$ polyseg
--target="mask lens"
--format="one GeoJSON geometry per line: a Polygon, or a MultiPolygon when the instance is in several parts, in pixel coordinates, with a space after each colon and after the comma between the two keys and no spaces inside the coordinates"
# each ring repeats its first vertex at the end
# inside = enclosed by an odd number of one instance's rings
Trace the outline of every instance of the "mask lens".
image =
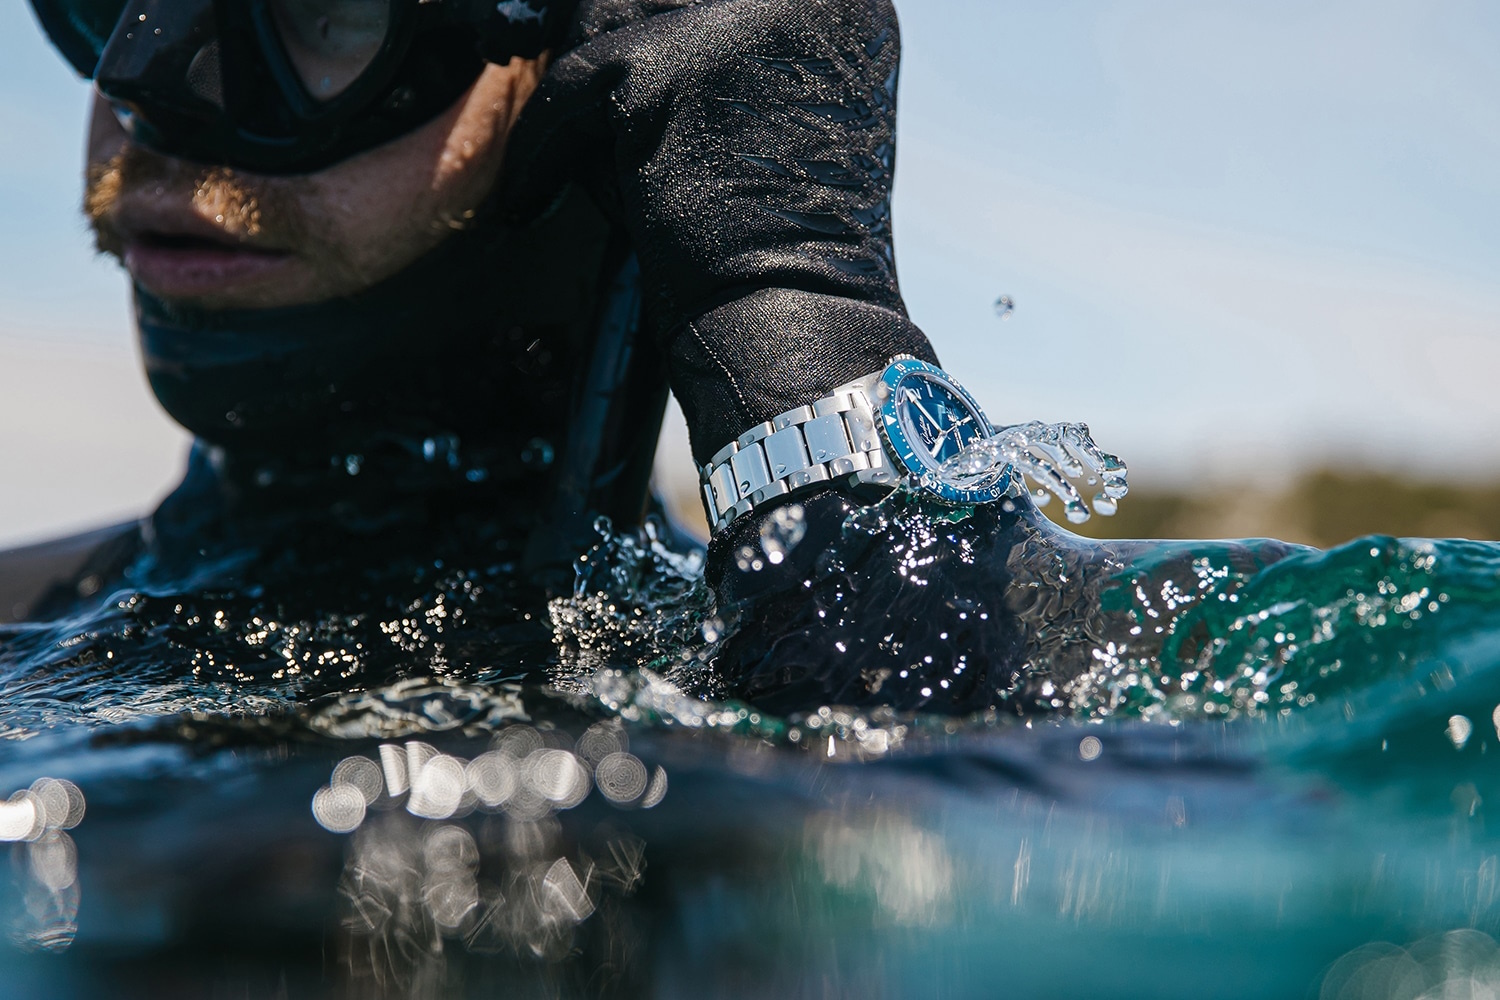
{"type": "Polygon", "coordinates": [[[308,92],[315,99],[325,101],[338,96],[368,70],[381,50],[390,26],[390,0],[270,0],[270,7],[288,57],[308,92]]]}

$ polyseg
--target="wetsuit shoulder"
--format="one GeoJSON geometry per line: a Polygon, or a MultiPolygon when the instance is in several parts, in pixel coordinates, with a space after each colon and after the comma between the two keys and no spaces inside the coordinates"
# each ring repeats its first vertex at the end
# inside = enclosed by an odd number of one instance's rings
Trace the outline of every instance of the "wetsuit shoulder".
{"type": "Polygon", "coordinates": [[[124,554],[134,552],[139,545],[141,529],[139,523],[132,521],[63,538],[0,552],[0,623],[20,621],[32,617],[45,606],[57,600],[60,591],[65,589],[75,596],[91,585],[97,591],[98,583],[90,584],[89,578],[119,567],[124,554]]]}

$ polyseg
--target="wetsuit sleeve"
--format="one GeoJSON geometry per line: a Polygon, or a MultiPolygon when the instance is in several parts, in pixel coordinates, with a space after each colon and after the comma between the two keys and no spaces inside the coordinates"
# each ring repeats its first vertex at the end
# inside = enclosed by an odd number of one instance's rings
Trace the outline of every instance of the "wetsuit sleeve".
{"type": "Polygon", "coordinates": [[[641,262],[648,324],[668,360],[670,384],[687,417],[695,456],[699,464],[748,428],[880,368],[896,353],[937,361],[926,337],[909,320],[900,296],[892,248],[890,205],[900,40],[890,0],[703,0],[691,3],[597,0],[578,11],[571,49],[556,59],[513,134],[502,194],[512,213],[522,217],[542,211],[563,181],[581,181],[628,232],[641,262]]]}

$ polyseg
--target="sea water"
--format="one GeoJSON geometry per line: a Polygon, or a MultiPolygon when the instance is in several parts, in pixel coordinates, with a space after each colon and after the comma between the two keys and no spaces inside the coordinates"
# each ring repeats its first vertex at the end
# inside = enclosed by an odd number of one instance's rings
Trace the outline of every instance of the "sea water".
{"type": "MultiPolygon", "coordinates": [[[[1500,840],[1486,824],[1500,796],[1500,545],[1368,537],[1327,552],[1270,542],[1091,542],[1047,523],[1023,494],[1000,509],[955,510],[907,493],[853,514],[808,583],[807,614],[774,623],[781,634],[829,645],[828,673],[875,620],[899,622],[865,654],[905,705],[942,704],[943,686],[988,676],[985,709],[964,713],[833,703],[785,704],[727,699],[719,665],[769,627],[714,602],[697,551],[673,549],[661,531],[600,532],[571,594],[544,608],[518,604],[507,584],[514,567],[410,566],[382,600],[332,611],[233,586],[234,561],[198,567],[198,576],[96,595],[69,618],[0,629],[0,795],[0,836],[10,852],[0,996],[1314,997],[1329,1000],[1500,996],[1500,840]]],[[[1016,466],[1065,504],[1108,509],[1124,494],[1123,469],[1077,426],[1024,426],[968,455],[947,474],[983,478],[1016,466]]],[[[740,558],[743,573],[770,573],[809,541],[794,504],[740,558]]]]}

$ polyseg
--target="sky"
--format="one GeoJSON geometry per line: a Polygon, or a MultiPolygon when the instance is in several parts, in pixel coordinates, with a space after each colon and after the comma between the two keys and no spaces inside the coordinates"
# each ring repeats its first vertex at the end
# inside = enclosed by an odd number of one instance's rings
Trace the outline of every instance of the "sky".
{"type": "MultiPolygon", "coordinates": [[[[1500,478],[1500,282],[1500,5],[1481,0],[1263,0],[1006,3],[1000,0],[897,0],[905,37],[895,216],[898,265],[911,314],[996,422],[1087,420],[1100,444],[1127,459],[1137,488],[1180,487],[1198,481],[1282,482],[1310,466],[1333,463],[1466,479],[1500,478]],[[992,305],[1003,294],[1016,301],[1011,319],[999,321],[992,305]]],[[[144,511],[178,471],[185,440],[149,400],[133,356],[124,283],[111,263],[95,258],[77,210],[82,123],[89,91],[48,48],[22,2],[0,4],[0,372],[0,544],[144,511]]]]}

